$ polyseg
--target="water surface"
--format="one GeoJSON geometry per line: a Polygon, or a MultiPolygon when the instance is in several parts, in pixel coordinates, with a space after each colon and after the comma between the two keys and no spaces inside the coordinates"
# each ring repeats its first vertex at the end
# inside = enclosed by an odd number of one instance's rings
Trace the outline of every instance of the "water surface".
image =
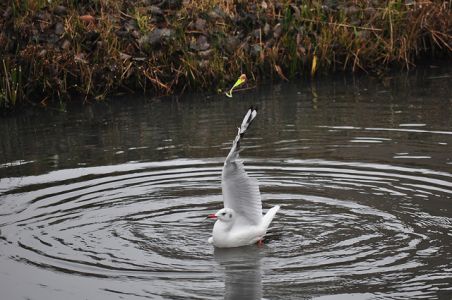
{"type": "Polygon", "coordinates": [[[120,99],[108,103],[71,109],[71,113],[44,112],[0,120],[0,291],[3,299],[299,299],[307,298],[332,299],[450,299],[452,295],[452,95],[450,69],[429,69],[379,80],[367,77],[326,79],[315,82],[274,85],[235,94],[233,98],[197,95],[166,101],[120,99]],[[260,181],[264,210],[278,203],[282,208],[275,218],[264,246],[219,250],[207,244],[213,224],[204,220],[205,216],[222,207],[220,176],[222,164],[243,115],[250,104],[259,106],[258,116],[243,142],[245,168],[260,181]]]}

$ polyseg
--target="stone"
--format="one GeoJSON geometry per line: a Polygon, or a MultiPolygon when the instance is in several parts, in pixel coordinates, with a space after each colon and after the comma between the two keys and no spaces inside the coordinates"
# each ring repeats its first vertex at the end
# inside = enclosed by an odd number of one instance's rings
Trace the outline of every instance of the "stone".
{"type": "Polygon", "coordinates": [[[61,22],[57,22],[59,23],[56,23],[54,33],[59,36],[61,36],[65,31],[63,24],[61,22]]]}
{"type": "Polygon", "coordinates": [[[240,42],[239,38],[235,37],[236,36],[231,36],[227,38],[225,44],[225,50],[230,53],[236,52],[234,51],[239,47],[240,43],[240,42]]]}
{"type": "Polygon", "coordinates": [[[161,8],[157,6],[153,5],[149,7],[149,12],[153,15],[163,16],[163,12],[161,8]]]}
{"type": "Polygon", "coordinates": [[[54,13],[57,15],[66,15],[67,13],[67,8],[65,6],[59,5],[54,8],[54,13]]]}
{"type": "Polygon", "coordinates": [[[192,39],[190,46],[191,49],[197,51],[204,51],[210,48],[210,45],[207,40],[207,37],[203,35],[200,35],[196,40],[192,39]]]}
{"type": "Polygon", "coordinates": [[[360,9],[356,6],[352,5],[352,6],[347,7],[343,10],[346,15],[349,16],[353,16],[359,13],[360,11],[360,9]]]}
{"type": "Polygon", "coordinates": [[[195,24],[195,29],[196,29],[203,32],[205,30],[206,24],[206,20],[205,20],[201,18],[197,18],[195,24]]]}
{"type": "Polygon", "coordinates": [[[155,46],[160,44],[165,40],[169,39],[173,34],[173,30],[166,28],[161,28],[163,29],[157,28],[159,29],[155,29],[151,32],[146,34],[139,39],[140,46],[141,45],[155,46]]]}
{"type": "Polygon", "coordinates": [[[44,11],[39,11],[35,14],[35,18],[39,20],[46,21],[50,21],[51,17],[51,16],[48,12],[44,11]]]}
{"type": "Polygon", "coordinates": [[[70,48],[71,44],[69,40],[65,39],[62,44],[61,47],[62,49],[66,50],[70,48]]]}

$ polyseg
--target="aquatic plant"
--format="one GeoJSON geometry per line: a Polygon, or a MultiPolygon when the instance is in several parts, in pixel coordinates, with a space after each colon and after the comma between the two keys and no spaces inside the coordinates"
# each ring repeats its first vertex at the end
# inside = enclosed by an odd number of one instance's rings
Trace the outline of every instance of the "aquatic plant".
{"type": "Polygon", "coordinates": [[[23,87],[22,82],[23,82],[22,75],[23,77],[21,65],[10,67],[4,59],[2,62],[2,67],[0,87],[0,108],[9,108],[15,106],[18,100],[20,101],[23,97],[22,92],[23,87]]]}

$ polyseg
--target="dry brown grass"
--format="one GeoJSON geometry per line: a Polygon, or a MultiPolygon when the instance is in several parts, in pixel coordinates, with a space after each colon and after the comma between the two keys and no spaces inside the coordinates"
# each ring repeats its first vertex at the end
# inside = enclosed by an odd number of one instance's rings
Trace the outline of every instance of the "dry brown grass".
{"type": "Polygon", "coordinates": [[[297,76],[315,76],[319,73],[335,71],[383,72],[392,67],[413,68],[419,58],[449,57],[452,52],[451,13],[451,1],[414,1],[409,4],[401,0],[378,1],[341,1],[338,7],[325,7],[322,1],[195,1],[187,0],[173,6],[155,7],[142,0],[121,1],[117,0],[77,1],[12,0],[0,5],[0,54],[2,61],[0,72],[0,105],[2,109],[25,103],[39,103],[43,105],[54,99],[69,100],[72,95],[80,95],[87,101],[94,99],[100,100],[119,90],[135,91],[139,90],[155,94],[168,94],[190,90],[207,89],[213,91],[226,86],[241,73],[246,73],[252,81],[276,78],[288,80],[297,76]]]}

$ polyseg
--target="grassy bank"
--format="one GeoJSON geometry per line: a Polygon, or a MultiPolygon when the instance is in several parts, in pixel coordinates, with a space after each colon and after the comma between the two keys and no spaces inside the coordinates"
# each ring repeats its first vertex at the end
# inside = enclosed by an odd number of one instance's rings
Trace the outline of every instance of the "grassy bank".
{"type": "Polygon", "coordinates": [[[140,91],[160,95],[200,89],[214,91],[229,86],[242,73],[246,73],[249,80],[276,79],[289,80],[298,76],[313,76],[321,72],[341,71],[383,73],[391,67],[413,68],[418,59],[438,57],[449,59],[452,51],[451,1],[333,1],[274,1],[140,0],[7,0],[0,5],[0,109],[8,109],[18,105],[29,104],[47,105],[51,101],[65,102],[74,96],[91,101],[103,99],[108,95],[120,91],[140,91]]]}

